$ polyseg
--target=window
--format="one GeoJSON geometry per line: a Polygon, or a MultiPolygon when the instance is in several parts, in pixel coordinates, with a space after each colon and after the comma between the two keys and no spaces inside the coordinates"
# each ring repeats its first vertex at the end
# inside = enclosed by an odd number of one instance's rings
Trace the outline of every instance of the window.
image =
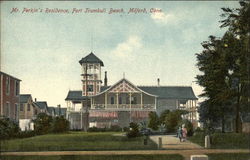
{"type": "Polygon", "coordinates": [[[37,111],[38,113],[37,109],[35,109],[34,114],[37,115],[37,111]]]}
{"type": "Polygon", "coordinates": [[[111,104],[114,104],[114,97],[111,97],[111,104]]]}
{"type": "Polygon", "coordinates": [[[119,104],[122,104],[122,97],[119,97],[119,104]]]}
{"type": "Polygon", "coordinates": [[[19,94],[19,82],[17,81],[15,81],[15,95],[18,96],[19,94]]]}
{"type": "Polygon", "coordinates": [[[136,97],[131,97],[131,104],[137,104],[137,100],[136,97]]]}
{"type": "Polygon", "coordinates": [[[5,116],[8,117],[10,117],[10,103],[8,102],[6,102],[5,112],[5,116]]]}
{"type": "Polygon", "coordinates": [[[8,77],[6,77],[6,94],[10,95],[9,94],[10,92],[10,78],[8,77]]]}
{"type": "Polygon", "coordinates": [[[20,111],[23,111],[23,103],[21,103],[20,106],[20,111]]]}
{"type": "Polygon", "coordinates": [[[18,104],[15,104],[15,118],[17,121],[18,117],[18,104]]]}
{"type": "Polygon", "coordinates": [[[28,104],[27,107],[27,111],[30,111],[30,104],[28,104]]]}
{"type": "Polygon", "coordinates": [[[89,85],[87,86],[88,88],[87,87],[88,92],[93,92],[93,85],[89,85]]]}

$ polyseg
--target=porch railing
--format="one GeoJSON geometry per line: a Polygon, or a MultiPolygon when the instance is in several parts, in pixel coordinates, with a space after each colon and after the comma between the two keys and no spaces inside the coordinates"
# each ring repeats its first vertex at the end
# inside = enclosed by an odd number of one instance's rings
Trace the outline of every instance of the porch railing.
{"type": "MultiPolygon", "coordinates": [[[[123,109],[127,110],[130,110],[130,104],[118,104],[120,105],[114,104],[107,104],[107,106],[104,105],[106,104],[92,104],[91,109],[101,109],[101,110],[105,109],[109,110],[107,109],[115,109],[119,110],[120,109],[125,110],[123,109]]],[[[145,110],[149,109],[150,110],[155,109],[155,104],[131,104],[131,108],[132,110],[135,109],[141,109],[145,110]]]]}

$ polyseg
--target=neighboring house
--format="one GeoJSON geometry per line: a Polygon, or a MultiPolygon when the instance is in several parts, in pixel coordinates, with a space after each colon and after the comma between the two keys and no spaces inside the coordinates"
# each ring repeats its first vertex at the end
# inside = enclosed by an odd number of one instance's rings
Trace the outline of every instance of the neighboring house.
{"type": "Polygon", "coordinates": [[[48,106],[46,101],[36,101],[36,98],[34,103],[39,109],[39,113],[45,113],[49,115],[48,106]]]}
{"type": "Polygon", "coordinates": [[[128,126],[130,122],[138,122],[147,121],[149,112],[154,111],[159,114],[166,109],[172,110],[181,109],[189,110],[189,114],[184,117],[190,120],[196,127],[198,122],[197,113],[197,98],[194,94],[192,87],[174,86],[160,86],[160,81],[158,78],[158,85],[154,86],[137,86],[126,79],[123,78],[112,86],[107,86],[107,75],[105,71],[104,85],[102,87],[101,72],[101,67],[104,66],[102,61],[91,52],[89,55],[81,59],[79,62],[82,68],[82,90],[76,91],[69,91],[66,100],[68,109],[67,110],[67,117],[70,122],[71,129],[82,129],[87,130],[88,127],[109,127],[112,125],[118,125],[122,127],[128,126]]]}
{"type": "Polygon", "coordinates": [[[55,107],[49,106],[48,108],[48,112],[50,116],[55,117],[56,115],[55,111],[55,107]]]}
{"type": "Polygon", "coordinates": [[[32,120],[36,118],[36,116],[39,112],[39,108],[34,103],[31,94],[21,94],[20,96],[20,100],[19,117],[19,127],[20,127],[22,131],[27,130],[34,130],[34,125],[32,121],[32,120]]]}
{"type": "Polygon", "coordinates": [[[0,116],[3,117],[7,117],[17,122],[19,118],[18,117],[19,100],[20,88],[20,82],[21,80],[5,73],[0,71],[0,116]]]}
{"type": "Polygon", "coordinates": [[[64,116],[66,119],[66,116],[67,108],[64,108],[59,105],[55,108],[55,115],[58,116],[64,116]]]}

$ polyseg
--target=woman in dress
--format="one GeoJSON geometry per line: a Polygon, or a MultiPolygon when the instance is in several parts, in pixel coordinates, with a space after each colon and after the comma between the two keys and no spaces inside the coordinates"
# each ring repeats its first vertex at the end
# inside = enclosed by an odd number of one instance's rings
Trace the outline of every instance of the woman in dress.
{"type": "Polygon", "coordinates": [[[182,136],[183,142],[186,141],[187,133],[187,128],[186,130],[185,125],[183,125],[182,128],[182,136]]]}

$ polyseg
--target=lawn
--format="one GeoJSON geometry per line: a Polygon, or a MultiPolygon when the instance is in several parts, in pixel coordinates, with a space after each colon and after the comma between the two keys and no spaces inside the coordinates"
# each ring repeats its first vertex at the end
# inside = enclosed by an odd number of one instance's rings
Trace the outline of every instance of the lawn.
{"type": "MultiPolygon", "coordinates": [[[[249,149],[250,147],[250,138],[249,134],[237,133],[213,133],[211,137],[211,148],[218,149],[249,149]]],[[[204,146],[204,135],[202,132],[198,132],[193,136],[187,139],[202,146],[204,146]]]]}
{"type": "Polygon", "coordinates": [[[245,154],[241,153],[228,153],[226,154],[208,154],[209,158],[209,160],[250,160],[250,153],[243,153],[245,154]]]}
{"type": "Polygon", "coordinates": [[[40,160],[45,160],[43,159],[50,160],[84,160],[108,160],[131,160],[181,160],[185,159],[180,155],[174,154],[170,155],[100,155],[96,156],[90,155],[79,155],[55,156],[4,156],[3,155],[2,160],[35,160],[33,159],[40,160]]]}
{"type": "Polygon", "coordinates": [[[140,150],[157,149],[157,145],[149,139],[148,145],[143,145],[143,137],[131,138],[130,139],[125,136],[117,136],[113,135],[118,133],[116,132],[93,132],[89,133],[81,132],[68,132],[70,133],[58,134],[51,134],[32,137],[28,138],[8,140],[1,142],[1,151],[69,151],[74,150],[78,151],[83,150],[81,151],[92,150],[140,150]]]}

